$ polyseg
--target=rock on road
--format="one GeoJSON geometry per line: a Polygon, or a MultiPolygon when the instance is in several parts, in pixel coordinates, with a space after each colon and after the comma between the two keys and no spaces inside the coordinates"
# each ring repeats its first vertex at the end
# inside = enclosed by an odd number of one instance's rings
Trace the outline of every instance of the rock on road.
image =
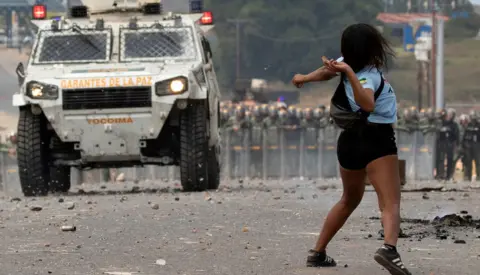
{"type": "MultiPolygon", "coordinates": [[[[305,268],[306,253],[313,246],[321,224],[329,209],[341,195],[341,189],[336,182],[317,181],[273,182],[263,184],[258,182],[225,184],[218,192],[202,193],[182,193],[174,191],[176,187],[157,189],[167,183],[130,183],[81,186],[81,191],[76,187],[70,195],[30,199],[11,193],[0,198],[0,263],[2,275],[65,274],[94,275],[98,274],[137,275],[176,274],[194,275],[199,274],[240,275],[248,274],[303,275],[332,274],[359,275],[389,274],[373,261],[373,254],[383,241],[378,239],[379,221],[372,217],[378,217],[377,203],[375,193],[367,191],[363,202],[331,244],[328,251],[338,262],[338,267],[326,269],[305,268]]],[[[436,216],[452,213],[467,213],[476,219],[480,216],[480,194],[475,189],[467,192],[415,192],[403,193],[402,217],[407,219],[401,226],[412,237],[400,240],[399,248],[404,261],[413,274],[442,275],[460,274],[465,275],[477,275],[480,268],[480,230],[473,225],[436,229],[431,225],[414,219],[431,220],[436,216]],[[446,236],[439,240],[438,235],[442,229],[446,236]]]]}

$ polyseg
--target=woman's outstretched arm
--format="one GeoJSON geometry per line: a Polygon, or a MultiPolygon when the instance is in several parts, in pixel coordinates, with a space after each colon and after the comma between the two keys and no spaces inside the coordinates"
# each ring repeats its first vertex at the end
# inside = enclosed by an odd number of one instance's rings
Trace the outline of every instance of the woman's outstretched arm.
{"type": "Polygon", "coordinates": [[[304,76],[305,78],[304,82],[306,83],[310,82],[327,81],[337,76],[337,73],[330,70],[323,66],[322,67],[304,76]]]}
{"type": "MultiPolygon", "coordinates": [[[[306,75],[298,74],[297,74],[293,77],[292,82],[297,88],[302,88],[305,83],[314,82],[327,81],[339,75],[336,72],[329,69],[325,66],[322,66],[316,70],[306,75]]],[[[330,64],[330,62],[327,58],[323,56],[322,59],[323,63],[326,65],[330,64]]],[[[343,61],[343,56],[336,60],[339,61],[343,61]]]]}

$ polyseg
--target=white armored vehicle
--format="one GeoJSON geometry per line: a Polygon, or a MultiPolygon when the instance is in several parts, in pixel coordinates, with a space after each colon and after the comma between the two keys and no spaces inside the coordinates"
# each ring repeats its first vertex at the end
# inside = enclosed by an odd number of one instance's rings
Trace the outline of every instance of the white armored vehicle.
{"type": "Polygon", "coordinates": [[[18,162],[21,187],[25,196],[39,196],[54,192],[67,192],[70,187],[70,173],[72,166],[80,169],[126,167],[149,165],[180,165],[181,183],[185,191],[200,191],[219,188],[219,89],[213,66],[210,45],[204,34],[214,26],[211,12],[203,12],[201,1],[185,0],[139,1],[130,1],[84,0],[79,4],[71,4],[67,16],[60,18],[46,19],[46,6],[33,6],[33,22],[38,28],[33,50],[27,65],[19,64],[17,71],[21,90],[13,96],[13,104],[19,107],[20,115],[18,126],[18,162]]]}

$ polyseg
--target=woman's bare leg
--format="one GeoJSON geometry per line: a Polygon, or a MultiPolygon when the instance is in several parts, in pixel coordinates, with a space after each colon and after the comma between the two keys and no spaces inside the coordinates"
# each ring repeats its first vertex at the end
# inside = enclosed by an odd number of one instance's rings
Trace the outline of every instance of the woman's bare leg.
{"type": "Polygon", "coordinates": [[[382,218],[385,238],[384,244],[381,248],[377,250],[374,256],[375,261],[381,265],[393,275],[412,275],[405,266],[396,248],[400,230],[400,200],[401,196],[400,191],[400,181],[397,155],[389,155],[375,160],[368,165],[366,170],[370,180],[376,191],[379,198],[379,205],[381,209],[383,204],[382,218]]]}
{"type": "Polygon", "coordinates": [[[377,193],[379,200],[379,206],[382,213],[382,221],[384,229],[385,239],[385,243],[396,247],[400,229],[400,206],[401,190],[398,163],[398,157],[395,155],[390,155],[378,159],[372,162],[368,165],[366,170],[369,178],[377,193]]]}
{"type": "Polygon", "coordinates": [[[327,216],[314,250],[318,252],[324,252],[328,244],[335,235],[341,228],[352,213],[355,210],[362,200],[365,188],[365,170],[348,170],[341,168],[340,169],[343,187],[343,194],[340,200],[330,211],[327,216]]]}
{"type": "MultiPolygon", "coordinates": [[[[385,207],[385,205],[383,199],[376,190],[375,190],[377,195],[378,205],[379,206],[380,218],[382,229],[383,232],[383,214],[382,214],[385,207]]],[[[375,188],[375,186],[373,186],[373,184],[371,185],[375,188]]]]}

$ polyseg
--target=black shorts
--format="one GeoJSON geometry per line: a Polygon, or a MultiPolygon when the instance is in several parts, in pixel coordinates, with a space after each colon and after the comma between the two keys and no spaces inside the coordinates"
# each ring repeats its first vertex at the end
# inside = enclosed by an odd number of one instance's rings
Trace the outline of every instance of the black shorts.
{"type": "Polygon", "coordinates": [[[367,125],[346,130],[341,133],[338,139],[337,151],[337,155],[340,166],[348,170],[357,170],[364,169],[371,162],[379,158],[390,155],[397,155],[397,148],[395,138],[395,132],[391,124],[368,124],[367,125]]]}

